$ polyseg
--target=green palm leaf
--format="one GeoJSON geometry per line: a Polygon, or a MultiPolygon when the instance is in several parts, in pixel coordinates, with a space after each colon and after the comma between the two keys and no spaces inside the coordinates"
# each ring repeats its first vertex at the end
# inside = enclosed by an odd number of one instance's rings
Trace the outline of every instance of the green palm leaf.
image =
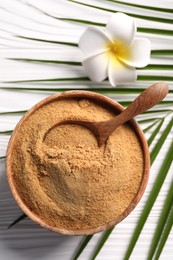
{"type": "Polygon", "coordinates": [[[114,228],[112,228],[108,230],[103,233],[103,235],[98,243],[98,244],[95,251],[94,252],[91,258],[91,260],[97,259],[96,258],[97,256],[107,240],[112,232],[114,228]]]}
{"type": "Polygon", "coordinates": [[[8,226],[8,230],[9,229],[13,226],[19,222],[23,220],[27,217],[26,214],[23,214],[21,215],[13,222],[8,226]]]}
{"type": "MultiPolygon", "coordinates": [[[[35,59],[19,58],[8,58],[11,60],[21,61],[28,62],[36,62],[40,63],[57,64],[71,65],[75,66],[80,66],[83,64],[80,62],[69,61],[57,60],[47,60],[35,59]]],[[[173,70],[173,65],[163,64],[151,64],[147,66],[146,65],[145,70],[172,70],[173,70]]],[[[138,70],[144,70],[143,68],[138,68],[138,70]]]]}
{"type": "Polygon", "coordinates": [[[169,50],[152,50],[151,53],[152,56],[163,56],[161,55],[172,56],[173,54],[173,50],[171,49],[167,49],[169,50]]]}
{"type": "Polygon", "coordinates": [[[1,159],[5,159],[7,157],[5,156],[1,156],[0,159],[1,161],[1,159]]]}
{"type": "Polygon", "coordinates": [[[154,255],[154,260],[158,260],[160,256],[164,246],[166,242],[170,232],[173,225],[173,203],[172,203],[170,211],[168,217],[167,217],[165,225],[160,239],[159,244],[156,250],[155,257],[154,255]]]}
{"type": "MultiPolygon", "coordinates": [[[[172,162],[173,147],[173,143],[172,143],[169,148],[161,167],[154,184],[151,192],[145,205],[141,215],[137,224],[134,232],[127,250],[125,255],[124,260],[129,259],[137,241],[140,234],[142,230],[150,212],[158,195],[161,188],[166,177],[172,162]]],[[[160,143],[162,143],[162,141],[161,141],[155,146],[155,150],[157,150],[157,153],[160,148],[160,143]]],[[[169,133],[168,126],[164,132],[164,136],[166,132],[169,133]]],[[[151,161],[152,163],[154,162],[153,157],[151,157],[151,161]]]]}
{"type": "MultiPolygon", "coordinates": [[[[147,258],[147,260],[152,260],[155,252],[155,251],[159,249],[157,249],[157,245],[160,246],[158,245],[160,238],[161,240],[161,236],[164,229],[165,224],[168,220],[168,217],[173,206],[173,180],[172,182],[169,189],[166,199],[165,199],[161,214],[154,234],[153,237],[150,248],[147,258]]],[[[166,241],[167,235],[165,238],[165,243],[166,241]]],[[[168,233],[170,230],[169,228],[168,233]]],[[[158,259],[158,257],[155,258],[158,259]]],[[[160,252],[160,249],[159,250],[160,252]]]]}
{"type": "Polygon", "coordinates": [[[115,0],[106,0],[108,1],[116,3],[114,4],[118,3],[122,5],[135,7],[144,9],[157,11],[171,13],[173,12],[173,9],[165,8],[161,8],[154,6],[150,6],[135,4],[127,2],[123,2],[115,0]]]}
{"type": "Polygon", "coordinates": [[[164,121],[164,117],[153,132],[148,140],[148,145],[150,146],[152,142],[155,138],[160,129],[163,124],[164,121]]]}
{"type": "Polygon", "coordinates": [[[12,135],[10,134],[14,131],[13,130],[10,130],[6,131],[2,131],[1,130],[0,135],[12,135]]]}
{"type": "Polygon", "coordinates": [[[76,81],[78,82],[89,81],[89,78],[87,77],[72,77],[68,78],[56,78],[42,79],[26,80],[22,80],[8,81],[4,82],[7,83],[25,83],[40,82],[72,82],[72,81],[76,82],[76,81]]]}
{"type": "Polygon", "coordinates": [[[27,110],[23,110],[19,111],[12,111],[8,112],[10,111],[6,112],[0,112],[0,115],[17,115],[15,114],[19,115],[17,114],[23,114],[27,112],[27,110]]]}
{"type": "MultiPolygon", "coordinates": [[[[81,24],[97,26],[105,27],[106,24],[104,23],[97,22],[89,20],[80,19],[72,18],[58,18],[59,20],[72,22],[81,24]]],[[[143,28],[139,27],[137,29],[138,32],[154,34],[166,35],[171,36],[173,35],[173,31],[172,30],[158,29],[147,28],[141,27],[143,28]]],[[[171,51],[171,56],[172,54],[172,49],[171,51]]]]}
{"type": "Polygon", "coordinates": [[[16,35],[16,37],[29,40],[36,41],[45,42],[55,44],[64,45],[76,47],[78,46],[78,44],[70,42],[60,41],[56,41],[43,39],[35,38],[27,37],[19,35],[16,35]]]}
{"type": "Polygon", "coordinates": [[[84,241],[83,240],[80,246],[78,251],[77,249],[77,251],[74,256],[73,259],[73,260],[77,260],[80,255],[85,248],[86,247],[93,236],[94,235],[88,235],[84,241]]]}
{"type": "Polygon", "coordinates": [[[157,117],[153,117],[151,118],[139,120],[137,120],[139,124],[143,124],[155,121],[158,121],[160,119],[157,117]]]}
{"type": "Polygon", "coordinates": [[[154,121],[155,122],[149,125],[149,126],[144,129],[143,130],[144,133],[147,133],[152,127],[153,129],[153,125],[154,126],[159,122],[157,121],[161,121],[158,119],[154,121]]]}
{"type": "MultiPolygon", "coordinates": [[[[68,61],[52,60],[44,60],[34,59],[18,58],[9,58],[9,59],[18,61],[33,62],[45,63],[52,64],[62,64],[67,65],[80,66],[82,65],[81,62],[68,61]]],[[[173,69],[173,68],[169,68],[172,69],[173,69]]],[[[166,67],[165,69],[167,69],[166,67]]]]}
{"type": "MultiPolygon", "coordinates": [[[[126,13],[126,14],[135,18],[138,18],[146,20],[154,21],[159,22],[172,24],[173,23],[173,19],[171,19],[156,17],[148,16],[135,14],[130,12],[126,13]]],[[[95,8],[103,11],[107,11],[113,13],[117,11],[117,10],[114,9],[114,10],[106,8],[101,7],[88,4],[81,2],[80,2],[73,0],[67,0],[69,1],[77,4],[86,6],[91,8],[95,8]]]]}
{"type": "Polygon", "coordinates": [[[172,128],[173,124],[173,118],[172,118],[167,126],[161,135],[158,141],[151,152],[151,156],[150,154],[151,160],[151,164],[153,163],[160,150],[166,139],[172,128]]]}
{"type": "MultiPolygon", "coordinates": [[[[109,87],[105,88],[104,86],[101,88],[97,88],[93,87],[88,91],[91,91],[107,95],[112,94],[120,94],[124,95],[135,94],[139,94],[145,89],[143,88],[113,88],[109,87]]],[[[53,88],[43,88],[43,86],[39,88],[33,87],[6,87],[0,86],[0,89],[7,90],[5,89],[12,90],[20,91],[24,90],[43,91],[47,91],[52,92],[50,91],[56,92],[60,92],[70,90],[74,90],[74,88],[72,88],[68,87],[68,89],[66,88],[57,87],[53,88]]],[[[0,115],[11,114],[25,113],[27,111],[25,110],[21,111],[7,112],[0,112],[0,115]]],[[[76,88],[79,90],[86,90],[86,87],[82,87],[80,86],[76,88]]],[[[149,120],[154,120],[152,119],[145,119],[140,121],[141,122],[146,122],[149,120]]],[[[166,104],[169,102],[167,101],[163,101],[159,104],[166,104]]],[[[169,93],[173,93],[173,90],[170,90],[169,93]]],[[[173,101],[168,101],[172,103],[173,103],[173,101]]],[[[154,110],[149,110],[152,111],[154,110]]]]}
{"type": "MultiPolygon", "coordinates": [[[[76,82],[90,81],[88,77],[72,77],[68,78],[55,78],[41,79],[23,80],[7,81],[3,83],[26,83],[47,82],[67,82],[78,81],[76,82]]],[[[173,76],[169,76],[151,75],[138,75],[137,80],[138,81],[169,81],[173,81],[173,76]]]]}

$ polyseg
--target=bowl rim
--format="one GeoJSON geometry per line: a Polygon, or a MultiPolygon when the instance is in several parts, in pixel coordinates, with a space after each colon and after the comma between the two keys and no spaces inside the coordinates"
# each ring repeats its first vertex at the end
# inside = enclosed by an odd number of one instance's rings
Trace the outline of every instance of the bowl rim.
{"type": "Polygon", "coordinates": [[[29,218],[43,227],[56,232],[67,235],[88,235],[103,231],[107,229],[111,228],[116,225],[128,216],[133,210],[137,205],[142,197],[147,185],[149,176],[150,166],[150,156],[147,142],[144,134],[141,128],[135,120],[134,118],[127,122],[129,122],[139,139],[143,153],[144,164],[144,168],[143,175],[139,189],[128,208],[120,215],[110,222],[95,228],[75,230],[71,230],[63,228],[56,227],[49,225],[42,219],[29,209],[23,201],[15,186],[13,175],[11,168],[11,161],[13,146],[15,138],[23,124],[34,112],[43,106],[48,104],[57,100],[79,98],[86,98],[94,100],[95,102],[99,102],[100,105],[107,105],[116,111],[122,112],[125,108],[117,102],[110,98],[101,94],[95,92],[83,90],[73,90],[71,91],[67,91],[60,93],[52,95],[44,99],[39,102],[26,112],[26,113],[20,120],[16,126],[12,134],[7,148],[6,159],[6,174],[8,183],[11,191],[18,205],[29,218]]]}

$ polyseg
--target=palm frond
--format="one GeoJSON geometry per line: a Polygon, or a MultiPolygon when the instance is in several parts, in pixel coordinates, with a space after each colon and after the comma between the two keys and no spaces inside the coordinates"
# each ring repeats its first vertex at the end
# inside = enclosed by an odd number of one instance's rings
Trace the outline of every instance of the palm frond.
{"type": "Polygon", "coordinates": [[[91,239],[93,236],[94,235],[87,235],[89,236],[85,236],[87,237],[82,241],[80,245],[79,250],[76,251],[73,257],[73,260],[77,260],[80,255],[88,244],[91,239]]]}
{"type": "Polygon", "coordinates": [[[9,135],[14,131],[12,130],[9,130],[5,131],[0,131],[0,135],[9,135]]]}
{"type": "Polygon", "coordinates": [[[155,121],[153,122],[155,122],[159,120],[159,118],[157,117],[153,117],[151,118],[139,120],[137,120],[139,124],[143,124],[147,123],[155,121]]]}
{"type": "Polygon", "coordinates": [[[14,115],[23,114],[27,112],[27,110],[22,110],[20,111],[10,111],[4,112],[0,112],[0,115],[14,115]]]}
{"type": "Polygon", "coordinates": [[[97,259],[96,258],[97,256],[101,250],[107,240],[112,232],[114,228],[112,228],[104,232],[99,241],[93,254],[91,258],[91,260],[97,259]]]}
{"type": "Polygon", "coordinates": [[[158,11],[162,12],[171,13],[173,12],[173,9],[165,8],[161,7],[163,8],[160,7],[152,6],[145,5],[135,4],[129,2],[125,2],[114,0],[108,0],[106,1],[114,2],[116,5],[116,3],[127,6],[135,7],[144,9],[158,11]]]}
{"type": "Polygon", "coordinates": [[[41,79],[25,80],[21,80],[9,81],[3,82],[6,83],[30,83],[35,82],[33,83],[38,82],[67,82],[65,81],[69,82],[73,82],[72,81],[76,82],[76,81],[78,82],[89,81],[89,78],[87,77],[74,77],[76,78],[70,77],[72,78],[57,78],[41,79]]]}
{"type": "MultiPolygon", "coordinates": [[[[172,30],[164,29],[147,28],[143,27],[138,27],[137,30],[139,32],[153,34],[164,35],[171,36],[173,35],[173,31],[172,30]]],[[[58,18],[59,20],[64,21],[72,22],[86,25],[91,25],[96,26],[105,27],[106,24],[105,23],[97,22],[89,20],[80,19],[74,18],[58,18]]],[[[172,49],[171,51],[171,56],[172,54],[172,49]]]]}
{"type": "Polygon", "coordinates": [[[164,117],[153,132],[148,140],[148,145],[150,146],[153,141],[158,133],[160,129],[163,124],[164,120],[164,117]]]}
{"type": "Polygon", "coordinates": [[[6,159],[6,156],[2,156],[1,155],[0,160],[2,159],[6,159]]]}
{"type": "Polygon", "coordinates": [[[81,62],[68,61],[58,60],[45,60],[35,59],[19,58],[8,58],[11,60],[21,61],[28,62],[35,62],[33,63],[37,62],[40,63],[55,64],[59,64],[76,66],[80,66],[82,65],[81,62]]]}
{"type": "MultiPolygon", "coordinates": [[[[173,180],[168,191],[167,196],[164,202],[164,205],[163,205],[161,214],[156,227],[150,247],[149,254],[148,252],[147,260],[153,259],[154,254],[157,249],[158,244],[160,239],[161,239],[161,236],[166,224],[168,217],[170,213],[170,211],[173,206],[173,180]]],[[[165,243],[166,241],[167,235],[165,238],[165,243]]],[[[155,259],[158,259],[158,255],[157,258],[155,259]]],[[[170,230],[171,229],[167,230],[170,231],[170,230]]]]}
{"type": "MultiPolygon", "coordinates": [[[[133,94],[139,94],[145,89],[143,88],[136,88],[138,87],[132,88],[127,88],[123,87],[123,88],[118,87],[114,88],[110,87],[106,87],[105,89],[104,85],[102,88],[97,88],[93,87],[89,89],[89,91],[94,92],[95,92],[107,95],[112,94],[120,94],[124,95],[133,94]]],[[[20,91],[24,90],[29,91],[27,90],[39,91],[39,90],[43,91],[47,91],[52,92],[50,91],[58,92],[56,91],[60,92],[74,90],[74,88],[69,88],[71,87],[65,88],[58,87],[52,88],[47,88],[43,87],[43,86],[39,88],[33,87],[15,87],[0,86],[0,89],[7,90],[13,90],[20,91]]],[[[26,111],[27,110],[22,110],[20,111],[2,112],[0,112],[0,115],[4,115],[7,113],[16,114],[21,113],[25,113],[26,111]]],[[[76,89],[81,90],[86,90],[86,87],[81,87],[81,85],[76,89]]],[[[163,101],[159,104],[169,104],[166,102],[170,102],[172,103],[173,101],[163,101]]],[[[173,89],[169,91],[170,94],[173,93],[173,89]]]]}
{"type": "MultiPolygon", "coordinates": [[[[172,143],[169,148],[158,174],[155,181],[149,196],[146,203],[144,207],[141,215],[136,226],[133,234],[128,247],[126,253],[124,257],[124,260],[129,259],[138,239],[139,236],[142,230],[147,219],[157,197],[161,188],[166,177],[172,162],[173,144],[173,143],[172,143]]],[[[157,147],[157,151],[159,150],[161,142],[159,140],[159,144],[154,147],[157,147]]],[[[155,162],[154,161],[152,156],[152,158],[151,163],[155,162]]],[[[169,129],[167,127],[167,129],[165,132],[169,129]]]]}
{"type": "MultiPolygon", "coordinates": [[[[20,61],[29,62],[47,63],[50,64],[58,64],[69,65],[76,66],[80,66],[83,64],[80,62],[69,61],[57,60],[46,60],[36,59],[20,58],[7,58],[10,60],[20,61]]],[[[150,64],[144,68],[146,69],[145,70],[173,70],[173,65],[167,64],[150,64]]],[[[143,68],[138,68],[138,70],[144,70],[143,68]]]]}
{"type": "Polygon", "coordinates": [[[160,50],[162,49],[158,50],[152,50],[151,53],[152,56],[172,56],[173,54],[173,50],[172,49],[162,50],[164,49],[160,50]]]}
{"type": "MultiPolygon", "coordinates": [[[[167,64],[150,64],[144,68],[146,69],[144,70],[173,70],[173,65],[167,64]]],[[[142,70],[142,67],[141,69],[137,68],[139,69],[137,70],[142,70]]]]}
{"type": "Polygon", "coordinates": [[[76,43],[61,41],[56,41],[43,39],[37,38],[28,37],[19,35],[16,35],[16,37],[28,40],[37,41],[50,43],[55,44],[65,45],[69,46],[76,47],[79,45],[76,43]]]}
{"type": "Polygon", "coordinates": [[[25,214],[20,215],[14,222],[13,222],[8,226],[8,230],[9,229],[13,226],[26,218],[28,216],[25,214]]]}
{"type": "Polygon", "coordinates": [[[165,129],[162,133],[158,141],[151,152],[150,159],[151,157],[151,164],[153,163],[160,150],[166,139],[172,128],[173,124],[173,118],[172,118],[169,123],[165,129]]]}
{"type": "MultiPolygon", "coordinates": [[[[157,17],[142,15],[135,14],[130,12],[123,12],[130,16],[135,17],[133,18],[138,18],[151,21],[166,23],[172,24],[173,22],[173,20],[171,19],[157,17]]],[[[104,11],[105,11],[113,13],[118,11],[115,8],[114,10],[112,9],[105,8],[98,6],[87,4],[83,2],[81,2],[74,0],[67,0],[69,1],[77,4],[86,6],[92,8],[93,8],[104,11]]]]}
{"type": "Polygon", "coordinates": [[[173,204],[172,202],[171,208],[167,217],[166,222],[164,226],[164,228],[162,232],[161,237],[159,241],[158,248],[157,246],[156,252],[154,256],[153,260],[158,260],[160,256],[166,242],[170,232],[173,225],[173,204]]]}
{"type": "MultiPolygon", "coordinates": [[[[26,80],[22,80],[8,81],[2,82],[5,83],[24,83],[47,82],[69,82],[76,81],[78,82],[89,81],[91,80],[87,77],[71,77],[69,78],[57,78],[39,79],[35,79],[29,80],[31,79],[26,80]]],[[[137,77],[137,81],[152,81],[156,82],[159,81],[173,81],[173,76],[169,76],[151,75],[138,75],[137,77]]]]}
{"type": "MultiPolygon", "coordinates": [[[[161,121],[158,119],[154,121],[155,122],[149,125],[149,126],[144,129],[143,130],[144,133],[148,132],[152,127],[153,129],[153,126],[157,125],[158,121],[161,121]]],[[[153,122],[153,121],[152,120],[152,122],[153,122]]]]}
{"type": "Polygon", "coordinates": [[[171,76],[167,76],[153,75],[138,75],[137,80],[142,81],[156,81],[154,82],[161,81],[173,81],[173,77],[171,76]]]}

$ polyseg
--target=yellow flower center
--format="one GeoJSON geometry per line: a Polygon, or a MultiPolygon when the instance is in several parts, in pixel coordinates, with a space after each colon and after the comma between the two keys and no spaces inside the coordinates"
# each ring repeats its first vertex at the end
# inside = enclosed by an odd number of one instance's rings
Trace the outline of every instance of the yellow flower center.
{"type": "Polygon", "coordinates": [[[131,55],[130,52],[131,51],[127,48],[124,49],[122,43],[120,42],[116,42],[118,41],[114,42],[112,44],[112,42],[107,44],[107,48],[110,50],[108,52],[110,56],[110,53],[112,57],[116,59],[115,60],[119,57],[123,58],[125,60],[129,60],[131,55]]]}
{"type": "Polygon", "coordinates": [[[108,45],[109,51],[111,54],[112,55],[117,57],[118,56],[122,56],[120,55],[124,53],[123,52],[122,43],[118,42],[112,42],[114,43],[109,43],[108,45]]]}
{"type": "Polygon", "coordinates": [[[115,53],[119,50],[118,49],[116,45],[112,45],[110,49],[110,50],[113,54],[117,54],[115,53]]]}

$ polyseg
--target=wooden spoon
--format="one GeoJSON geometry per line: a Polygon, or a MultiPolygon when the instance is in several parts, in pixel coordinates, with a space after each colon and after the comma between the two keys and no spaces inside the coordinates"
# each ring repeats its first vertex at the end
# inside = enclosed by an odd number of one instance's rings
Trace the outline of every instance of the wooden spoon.
{"type": "Polygon", "coordinates": [[[105,142],[113,131],[119,126],[128,121],[137,115],[149,109],[157,104],[164,99],[167,94],[169,90],[168,84],[160,82],[153,85],[149,87],[140,94],[126,109],[114,118],[110,120],[106,121],[98,122],[91,122],[87,121],[71,120],[63,121],[57,125],[71,124],[75,124],[84,126],[90,130],[95,136],[98,142],[98,146],[101,147],[105,142]]]}

